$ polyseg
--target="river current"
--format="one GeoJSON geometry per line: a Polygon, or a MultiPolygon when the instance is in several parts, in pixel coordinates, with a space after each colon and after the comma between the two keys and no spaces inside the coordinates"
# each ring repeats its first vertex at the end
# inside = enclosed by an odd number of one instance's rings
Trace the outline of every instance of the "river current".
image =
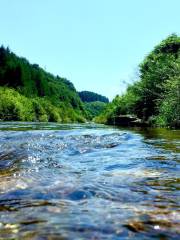
{"type": "Polygon", "coordinates": [[[100,125],[90,124],[20,123],[0,122],[0,239],[31,239],[35,240],[50,239],[160,239],[180,239],[180,131],[176,130],[154,129],[124,129],[100,125]]]}

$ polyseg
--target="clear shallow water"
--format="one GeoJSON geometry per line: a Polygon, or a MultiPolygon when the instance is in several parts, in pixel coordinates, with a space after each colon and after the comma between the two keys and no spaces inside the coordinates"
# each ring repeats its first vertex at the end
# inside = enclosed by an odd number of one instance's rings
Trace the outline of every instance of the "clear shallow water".
{"type": "Polygon", "coordinates": [[[164,239],[180,239],[180,131],[176,131],[152,129],[121,129],[90,124],[76,125],[67,125],[31,123],[0,123],[0,239],[164,239]]]}

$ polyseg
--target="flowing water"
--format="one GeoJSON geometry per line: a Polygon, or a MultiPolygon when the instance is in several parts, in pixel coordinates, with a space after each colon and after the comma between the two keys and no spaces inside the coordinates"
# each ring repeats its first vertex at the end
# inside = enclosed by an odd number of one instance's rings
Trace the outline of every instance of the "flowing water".
{"type": "Polygon", "coordinates": [[[121,129],[92,124],[72,125],[29,123],[6,123],[0,122],[0,239],[136,239],[180,239],[180,131],[157,129],[121,129]]]}

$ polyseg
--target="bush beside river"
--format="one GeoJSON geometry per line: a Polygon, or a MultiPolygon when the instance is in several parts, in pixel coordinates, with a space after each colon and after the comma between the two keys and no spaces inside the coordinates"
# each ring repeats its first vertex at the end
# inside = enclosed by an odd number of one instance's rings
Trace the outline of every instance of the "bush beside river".
{"type": "Polygon", "coordinates": [[[130,114],[139,118],[144,122],[148,123],[149,125],[165,127],[173,127],[180,128],[180,37],[174,34],[173,34],[164,40],[158,45],[154,49],[151,53],[146,56],[144,60],[139,66],[139,80],[128,86],[126,93],[120,96],[116,96],[113,101],[109,104],[100,116],[96,117],[94,121],[107,124],[112,123],[114,118],[120,115],[125,115],[130,114]]]}

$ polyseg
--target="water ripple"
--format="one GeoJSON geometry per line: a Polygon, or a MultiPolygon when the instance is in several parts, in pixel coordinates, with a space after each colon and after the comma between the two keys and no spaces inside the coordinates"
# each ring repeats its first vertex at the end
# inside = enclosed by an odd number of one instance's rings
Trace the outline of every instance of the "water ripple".
{"type": "Polygon", "coordinates": [[[152,130],[133,130],[119,129],[92,124],[70,125],[31,123],[0,123],[0,239],[118,239],[179,239],[180,233],[180,196],[179,192],[180,188],[179,142],[178,131],[159,132],[152,130]]]}

